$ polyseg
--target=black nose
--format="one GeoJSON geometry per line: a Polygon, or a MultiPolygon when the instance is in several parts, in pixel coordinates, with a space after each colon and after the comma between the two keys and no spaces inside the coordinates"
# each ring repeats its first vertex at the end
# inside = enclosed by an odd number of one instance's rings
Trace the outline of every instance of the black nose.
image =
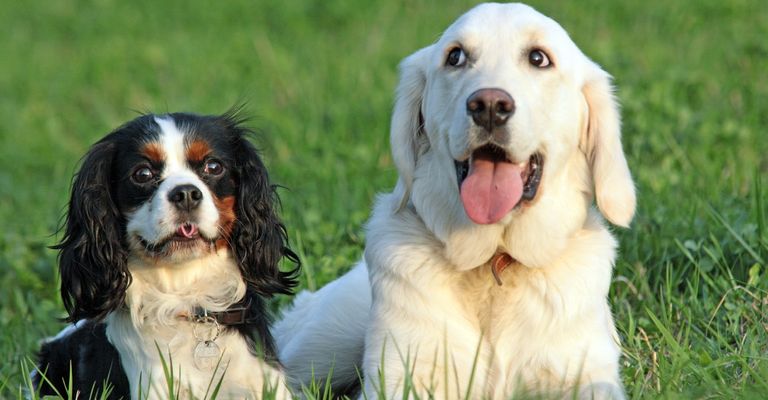
{"type": "Polygon", "coordinates": [[[191,184],[186,184],[184,185],[180,185],[172,189],[168,194],[168,200],[178,209],[184,211],[190,211],[198,207],[203,197],[202,192],[195,186],[191,184]]]}
{"type": "Polygon", "coordinates": [[[515,110],[515,104],[513,99],[506,91],[499,89],[491,88],[489,89],[480,89],[471,94],[467,100],[466,107],[467,111],[471,116],[476,125],[484,127],[489,133],[495,128],[504,125],[515,110]]]}

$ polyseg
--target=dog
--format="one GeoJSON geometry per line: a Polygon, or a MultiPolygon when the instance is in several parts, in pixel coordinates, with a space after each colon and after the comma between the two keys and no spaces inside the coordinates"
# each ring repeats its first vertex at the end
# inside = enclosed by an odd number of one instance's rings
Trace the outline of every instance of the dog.
{"type": "Polygon", "coordinates": [[[277,195],[255,148],[247,139],[250,133],[236,110],[214,117],[182,113],[143,115],[119,127],[91,147],[75,177],[65,218],[63,239],[58,243],[62,301],[68,313],[67,321],[73,323],[53,338],[43,342],[32,381],[40,394],[74,395],[141,399],[207,397],[221,383],[219,394],[229,398],[258,398],[264,389],[273,391],[277,398],[290,398],[275,353],[266,300],[276,294],[291,294],[299,268],[298,256],[287,246],[286,231],[276,212],[277,195]],[[295,270],[281,271],[277,265],[283,258],[295,264],[295,270]],[[173,376],[173,387],[166,379],[173,376]]]}
{"type": "Polygon", "coordinates": [[[364,259],[353,270],[315,293],[302,293],[274,327],[279,355],[294,386],[299,387],[314,379],[345,390],[358,380],[355,367],[362,370],[364,398],[398,398],[412,394],[427,398],[481,398],[502,399],[517,395],[623,399],[624,395],[619,368],[620,346],[607,299],[617,245],[603,218],[622,228],[630,225],[636,206],[635,188],[620,141],[620,117],[609,74],[583,54],[559,24],[524,4],[481,4],[454,21],[437,42],[403,59],[391,125],[391,151],[399,177],[393,192],[379,196],[368,224],[364,259]]]}

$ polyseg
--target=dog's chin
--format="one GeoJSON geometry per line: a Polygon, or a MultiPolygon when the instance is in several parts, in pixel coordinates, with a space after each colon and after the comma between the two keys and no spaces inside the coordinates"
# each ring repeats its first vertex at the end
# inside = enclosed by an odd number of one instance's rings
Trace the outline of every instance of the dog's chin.
{"type": "Polygon", "coordinates": [[[151,242],[139,236],[135,237],[135,244],[134,249],[144,258],[154,261],[179,262],[197,258],[216,251],[215,245],[217,238],[207,238],[199,232],[182,234],[181,229],[159,240],[151,242]]]}

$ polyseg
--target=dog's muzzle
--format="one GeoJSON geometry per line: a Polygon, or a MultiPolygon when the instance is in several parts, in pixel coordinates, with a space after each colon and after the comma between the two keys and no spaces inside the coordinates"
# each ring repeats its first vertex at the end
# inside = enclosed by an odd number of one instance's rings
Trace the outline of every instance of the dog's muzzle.
{"type": "Polygon", "coordinates": [[[468,159],[463,161],[454,161],[461,200],[467,214],[474,222],[481,224],[494,223],[523,202],[533,200],[537,193],[541,180],[543,171],[543,158],[540,153],[534,153],[525,162],[515,163],[510,161],[505,150],[493,144],[488,144],[474,150],[468,159]]]}

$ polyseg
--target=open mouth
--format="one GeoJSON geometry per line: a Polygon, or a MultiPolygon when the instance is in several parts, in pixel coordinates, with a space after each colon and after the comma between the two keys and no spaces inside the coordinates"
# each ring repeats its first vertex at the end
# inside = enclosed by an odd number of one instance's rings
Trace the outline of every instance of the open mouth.
{"type": "Polygon", "coordinates": [[[509,160],[505,151],[496,145],[488,144],[473,151],[469,159],[464,161],[455,161],[455,165],[462,203],[470,219],[479,224],[486,224],[495,223],[515,207],[525,201],[532,201],[535,197],[541,180],[543,169],[543,158],[540,153],[533,153],[526,162],[514,163],[509,160]]]}
{"type": "Polygon", "coordinates": [[[149,254],[155,256],[172,253],[179,250],[188,249],[204,244],[209,246],[213,246],[215,240],[206,238],[200,233],[197,223],[186,222],[179,225],[174,233],[163,239],[155,242],[149,242],[142,237],[138,237],[139,242],[149,254]]]}

